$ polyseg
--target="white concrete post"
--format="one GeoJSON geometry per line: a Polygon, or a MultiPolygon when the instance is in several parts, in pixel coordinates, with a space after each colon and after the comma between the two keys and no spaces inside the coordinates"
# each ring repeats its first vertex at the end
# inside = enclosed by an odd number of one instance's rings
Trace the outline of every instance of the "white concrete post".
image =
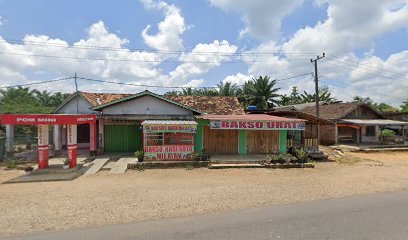
{"type": "Polygon", "coordinates": [[[49,126],[47,125],[38,125],[38,146],[37,150],[38,158],[38,168],[41,169],[48,168],[49,150],[49,126]]]}
{"type": "Polygon", "coordinates": [[[6,124],[6,152],[11,155],[14,149],[14,125],[12,125],[8,124],[7,126],[6,124]]]}
{"type": "Polygon", "coordinates": [[[57,151],[61,150],[61,135],[60,126],[58,125],[53,125],[54,129],[53,134],[54,147],[55,151],[57,151]]]}

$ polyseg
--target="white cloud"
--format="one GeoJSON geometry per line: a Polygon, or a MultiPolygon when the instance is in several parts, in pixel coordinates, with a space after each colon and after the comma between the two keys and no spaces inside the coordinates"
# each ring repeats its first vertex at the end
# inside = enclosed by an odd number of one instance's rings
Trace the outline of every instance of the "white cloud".
{"type": "MultiPolygon", "coordinates": [[[[299,29],[295,34],[284,39],[264,41],[249,51],[255,54],[245,56],[244,61],[248,66],[248,72],[242,74],[255,76],[262,75],[269,75],[273,79],[297,75],[314,71],[309,58],[315,58],[318,53],[326,52],[328,56],[319,63],[319,75],[323,75],[321,86],[329,86],[340,100],[351,100],[352,96],[361,95],[369,96],[378,101],[385,102],[397,105],[406,97],[407,88],[400,88],[408,84],[407,77],[407,62],[391,63],[389,59],[384,61],[372,54],[375,48],[374,42],[378,38],[388,33],[408,28],[408,0],[365,0],[356,2],[352,0],[316,0],[317,6],[327,6],[327,20],[317,22],[315,26],[309,26],[299,29]],[[358,58],[353,52],[355,49],[371,47],[371,51],[362,58],[358,58]],[[378,91],[378,86],[394,94],[385,94],[378,91]],[[278,53],[284,54],[256,54],[256,53],[278,53]],[[395,72],[400,74],[394,75],[385,72],[395,72]],[[304,53],[315,53],[310,56],[304,53]],[[385,75],[389,78],[380,77],[385,75]]],[[[304,90],[313,91],[313,80],[310,75],[307,76],[279,82],[278,86],[282,88],[283,93],[289,92],[291,86],[298,85],[300,91],[304,90]]],[[[212,4],[227,10],[236,10],[232,5],[232,1],[210,0],[212,4]]],[[[276,25],[264,20],[265,29],[276,28],[276,25]]],[[[241,12],[245,16],[249,16],[252,11],[249,7],[241,12]]],[[[406,55],[406,51],[395,54],[402,58],[406,55]]],[[[229,76],[232,81],[232,79],[240,74],[229,76]]],[[[284,16],[275,22],[281,22],[284,16]]],[[[255,1],[255,5],[259,2],[255,1]]]]}
{"type": "Polygon", "coordinates": [[[230,75],[226,77],[223,81],[224,83],[229,82],[230,82],[237,85],[242,85],[247,81],[251,79],[252,79],[253,76],[251,75],[241,74],[243,73],[239,72],[235,75],[230,75]]]}
{"type": "Polygon", "coordinates": [[[327,10],[328,18],[326,21],[317,23],[315,27],[308,27],[298,30],[290,40],[283,44],[283,49],[287,52],[328,52],[332,54],[344,53],[360,47],[369,45],[378,37],[386,33],[394,31],[408,26],[408,0],[363,0],[359,1],[349,0],[327,0],[329,5],[327,10]],[[397,3],[404,3],[401,8],[395,9],[397,3]]]}
{"type": "Polygon", "coordinates": [[[206,73],[213,68],[220,66],[224,62],[230,61],[231,59],[230,54],[236,53],[237,47],[229,44],[227,40],[221,41],[216,40],[212,43],[208,44],[198,44],[191,52],[181,55],[179,60],[183,63],[177,67],[174,71],[170,72],[168,77],[166,77],[166,83],[170,85],[171,84],[176,84],[181,81],[187,79],[192,76],[198,76],[206,73]],[[215,53],[223,53],[221,54],[213,54],[215,53]]]}
{"type": "Polygon", "coordinates": [[[170,5],[165,2],[161,1],[146,0],[142,0],[142,2],[146,8],[151,9],[160,10],[164,11],[165,17],[163,21],[158,24],[158,31],[155,35],[149,34],[152,25],[148,25],[141,34],[146,44],[151,47],[160,50],[179,50],[183,49],[183,42],[181,36],[186,29],[184,19],[181,15],[179,8],[172,4],[170,5]]]}
{"type": "Polygon", "coordinates": [[[226,11],[230,11],[235,12],[241,15],[245,23],[245,27],[240,34],[241,36],[248,34],[253,37],[259,38],[265,40],[278,37],[280,33],[281,24],[284,17],[290,14],[295,9],[302,4],[303,0],[293,0],[289,1],[275,0],[243,0],[239,1],[233,0],[208,0],[213,6],[218,7],[226,11]]]}

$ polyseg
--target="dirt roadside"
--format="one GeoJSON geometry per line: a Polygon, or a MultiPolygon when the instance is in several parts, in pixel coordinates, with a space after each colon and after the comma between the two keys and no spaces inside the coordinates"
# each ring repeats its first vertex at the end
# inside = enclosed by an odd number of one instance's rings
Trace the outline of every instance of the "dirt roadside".
{"type": "MultiPolygon", "coordinates": [[[[130,171],[120,175],[110,175],[106,172],[101,172],[94,176],[83,176],[71,182],[55,182],[12,184],[0,184],[0,236],[16,235],[47,231],[54,231],[98,225],[129,222],[198,214],[214,213],[229,210],[319,199],[404,189],[408,189],[408,152],[402,153],[379,153],[371,154],[349,153],[360,160],[355,164],[347,164],[334,162],[324,163],[317,163],[315,169],[296,169],[284,170],[262,169],[244,169],[222,170],[196,169],[191,170],[181,169],[134,171],[130,171]]],[[[0,182],[4,181],[23,173],[15,170],[10,171],[0,170],[0,182]]]]}

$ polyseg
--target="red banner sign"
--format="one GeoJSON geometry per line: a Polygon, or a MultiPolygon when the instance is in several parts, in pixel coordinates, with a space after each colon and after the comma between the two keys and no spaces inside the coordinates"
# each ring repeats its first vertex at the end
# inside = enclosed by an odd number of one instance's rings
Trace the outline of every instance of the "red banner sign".
{"type": "Polygon", "coordinates": [[[0,117],[0,124],[27,125],[48,125],[55,124],[62,125],[71,124],[78,125],[76,124],[96,123],[96,115],[92,114],[75,115],[55,114],[2,114],[0,117]]]}
{"type": "Polygon", "coordinates": [[[175,160],[190,159],[192,158],[192,154],[194,151],[194,146],[192,145],[166,145],[162,146],[146,146],[144,147],[145,157],[146,160],[175,160]]]}

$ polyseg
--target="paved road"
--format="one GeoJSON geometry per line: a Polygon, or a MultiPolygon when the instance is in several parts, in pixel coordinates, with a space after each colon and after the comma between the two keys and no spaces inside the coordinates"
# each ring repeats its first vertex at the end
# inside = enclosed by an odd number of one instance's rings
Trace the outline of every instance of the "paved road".
{"type": "Polygon", "coordinates": [[[179,240],[188,239],[200,240],[221,239],[247,240],[252,239],[300,239],[304,240],[331,239],[384,239],[389,240],[408,239],[408,191],[390,193],[383,193],[361,196],[275,206],[274,207],[243,210],[215,215],[197,216],[138,223],[114,225],[55,233],[27,236],[13,239],[33,240],[38,239],[44,240],[53,239],[63,240],[72,239],[96,239],[100,240],[111,239],[153,239],[157,240],[168,239],[175,239],[179,240]]]}

